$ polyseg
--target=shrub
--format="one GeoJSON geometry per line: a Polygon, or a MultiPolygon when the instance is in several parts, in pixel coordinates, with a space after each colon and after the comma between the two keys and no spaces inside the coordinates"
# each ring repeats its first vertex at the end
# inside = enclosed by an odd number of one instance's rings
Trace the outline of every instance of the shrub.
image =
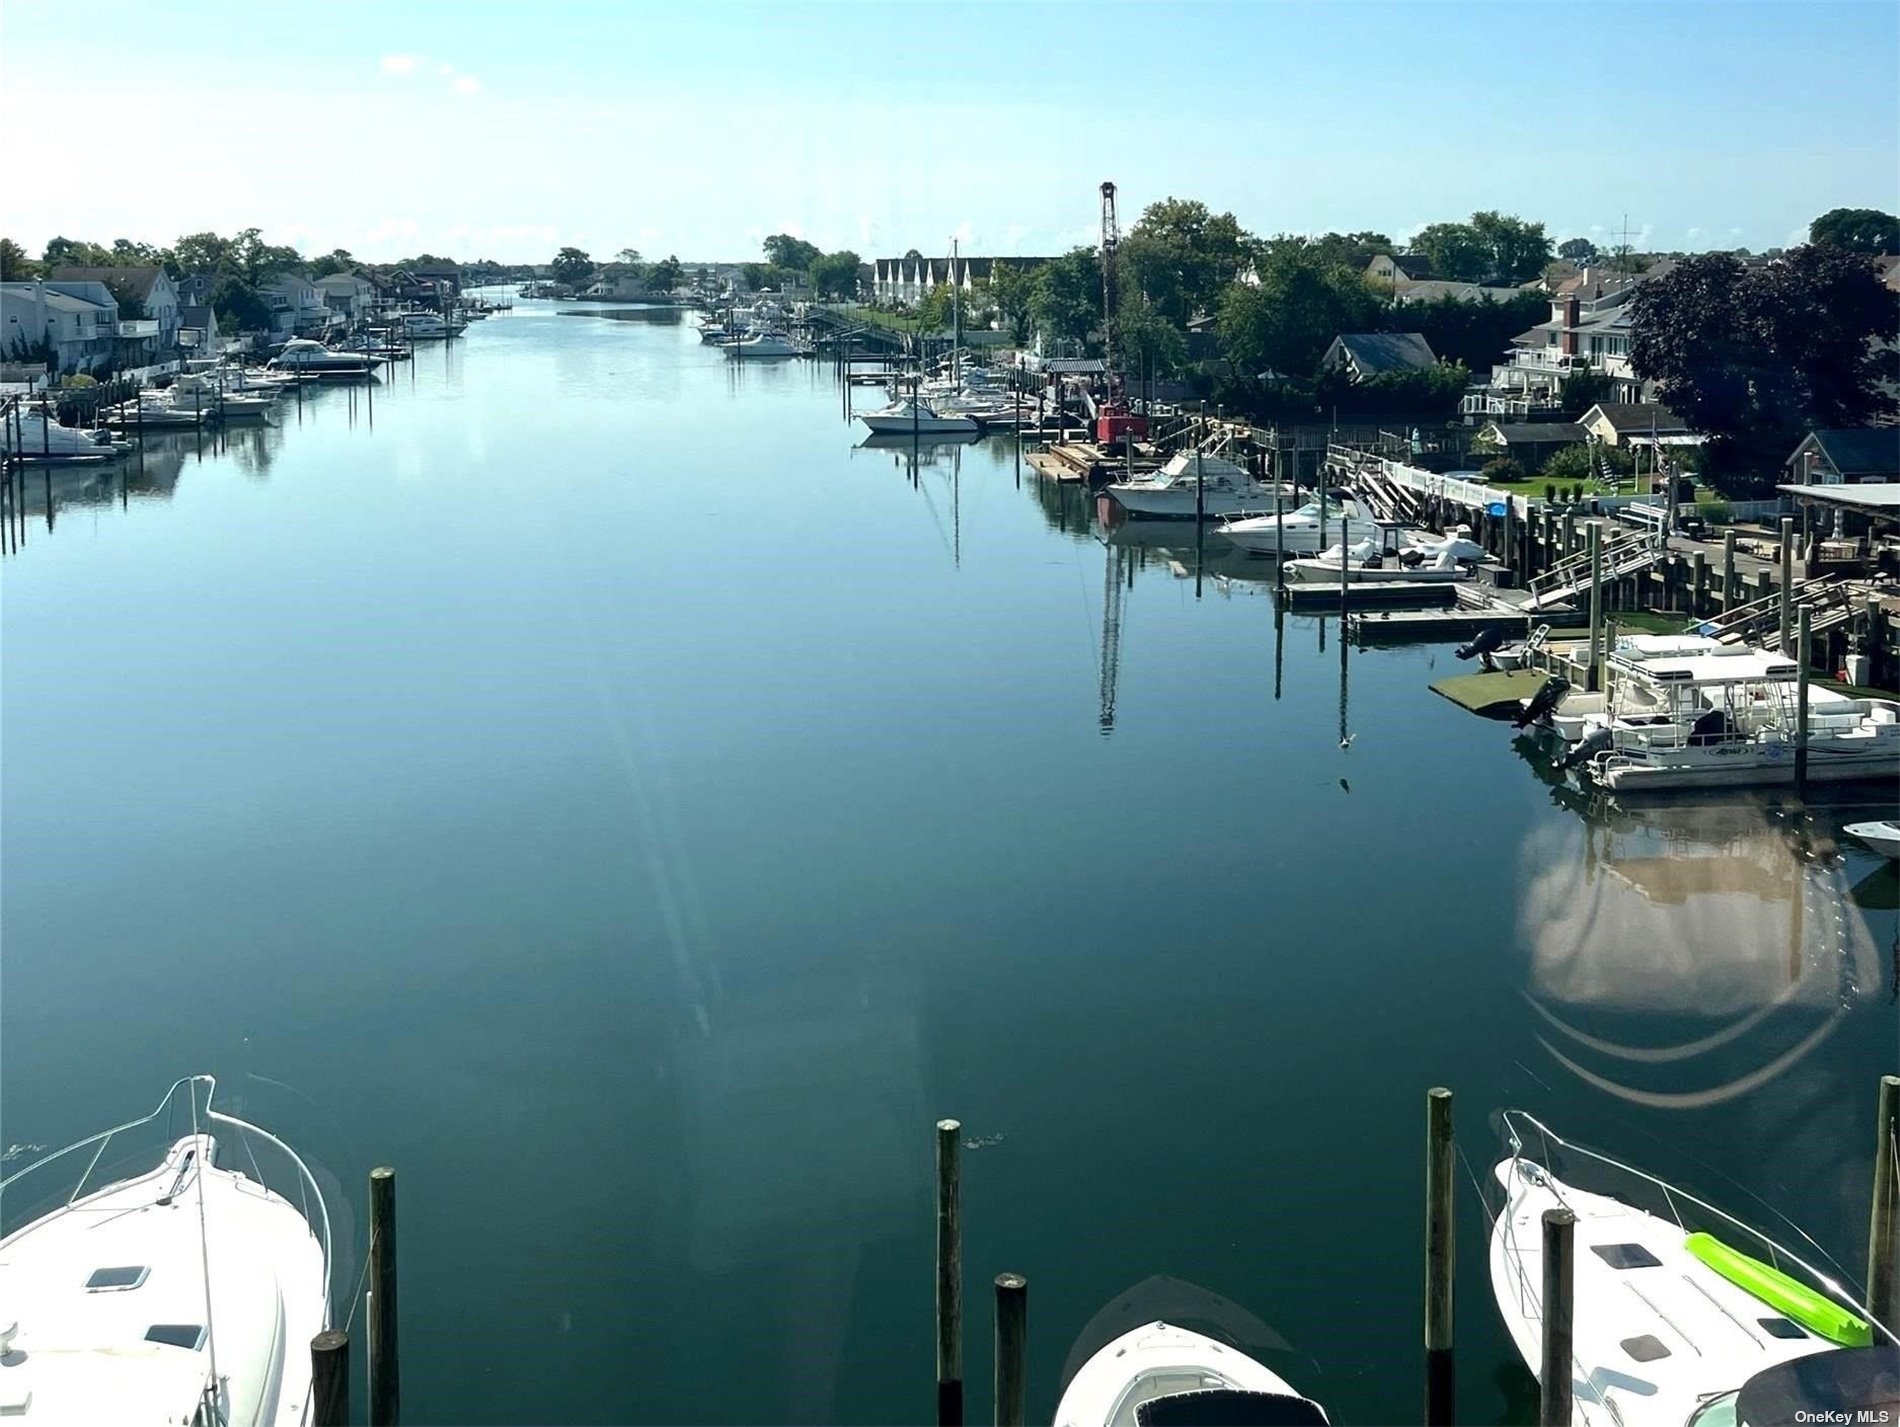
{"type": "Polygon", "coordinates": [[[1480,473],[1493,483],[1517,482],[1524,479],[1524,471],[1519,462],[1509,457],[1496,457],[1485,463],[1480,473]]]}
{"type": "Polygon", "coordinates": [[[1558,486],[1553,482],[1547,482],[1545,486],[1545,498],[1547,503],[1552,504],[1557,503],[1558,497],[1558,486]]]}

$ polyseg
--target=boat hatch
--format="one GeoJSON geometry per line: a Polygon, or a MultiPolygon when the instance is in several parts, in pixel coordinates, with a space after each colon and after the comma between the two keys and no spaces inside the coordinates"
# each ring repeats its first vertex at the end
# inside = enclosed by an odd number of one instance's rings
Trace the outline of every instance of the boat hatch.
{"type": "Polygon", "coordinates": [[[1640,1244],[1634,1243],[1620,1243],[1622,1244],[1590,1245],[1591,1250],[1612,1268],[1619,1270],[1660,1266],[1660,1260],[1640,1244]]]}
{"type": "Polygon", "coordinates": [[[127,1291],[138,1288],[145,1282],[150,1270],[148,1266],[118,1266],[95,1269],[87,1280],[85,1287],[88,1292],[127,1291]]]}
{"type": "Polygon", "coordinates": [[[200,1324],[157,1324],[149,1327],[144,1335],[145,1341],[174,1346],[194,1351],[202,1347],[205,1339],[205,1328],[200,1324]]]}
{"type": "Polygon", "coordinates": [[[1787,1318],[1778,1315],[1757,1319],[1758,1323],[1771,1337],[1786,1340],[1796,1340],[1805,1338],[1807,1334],[1798,1324],[1787,1318]]]}
{"type": "Polygon", "coordinates": [[[1294,1395],[1223,1389],[1169,1395],[1141,1403],[1136,1410],[1136,1422],[1142,1427],[1325,1427],[1328,1421],[1323,1411],[1311,1401],[1294,1395]]]}
{"type": "Polygon", "coordinates": [[[1670,1356],[1670,1350],[1653,1335],[1645,1334],[1622,1340],[1620,1346],[1635,1362],[1644,1363],[1670,1356]]]}

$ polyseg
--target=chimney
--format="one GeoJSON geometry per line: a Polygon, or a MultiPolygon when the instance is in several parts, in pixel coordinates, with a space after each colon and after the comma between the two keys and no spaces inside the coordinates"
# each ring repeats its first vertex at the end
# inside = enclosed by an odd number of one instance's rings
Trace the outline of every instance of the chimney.
{"type": "Polygon", "coordinates": [[[1567,356],[1576,356],[1578,348],[1578,336],[1576,329],[1580,316],[1580,304],[1576,295],[1569,295],[1564,298],[1562,305],[1562,317],[1561,352],[1567,356]]]}

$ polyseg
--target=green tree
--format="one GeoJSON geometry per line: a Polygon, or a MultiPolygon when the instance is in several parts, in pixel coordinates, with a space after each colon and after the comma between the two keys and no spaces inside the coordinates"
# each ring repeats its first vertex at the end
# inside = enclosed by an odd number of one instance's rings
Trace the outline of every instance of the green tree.
{"type": "Polygon", "coordinates": [[[1121,244],[1119,255],[1121,287],[1141,292],[1166,319],[1182,326],[1194,315],[1210,310],[1225,285],[1235,279],[1248,260],[1252,242],[1232,213],[1211,214],[1203,202],[1171,198],[1149,205],[1121,244]]]}
{"type": "Polygon", "coordinates": [[[110,250],[90,242],[62,237],[50,239],[44,247],[41,262],[48,273],[60,267],[77,266],[110,266],[113,260],[110,250]]]}
{"type": "Polygon", "coordinates": [[[1470,225],[1485,248],[1488,259],[1488,278],[1505,285],[1515,285],[1539,275],[1552,260],[1552,244],[1542,223],[1534,223],[1489,210],[1473,213],[1470,225]]]}
{"type": "Polygon", "coordinates": [[[1615,385],[1610,377],[1588,365],[1572,368],[1560,387],[1560,406],[1565,416],[1574,420],[1589,411],[1591,407],[1611,400],[1615,385]]]}
{"type": "Polygon", "coordinates": [[[1347,268],[1362,274],[1375,255],[1395,252],[1395,246],[1389,237],[1380,233],[1365,231],[1347,234],[1330,232],[1306,241],[1309,251],[1323,263],[1347,268]]]}
{"type": "Polygon", "coordinates": [[[920,331],[931,332],[946,330],[951,324],[953,313],[953,292],[949,283],[939,283],[928,293],[918,305],[916,316],[920,331]]]}
{"type": "Polygon", "coordinates": [[[193,273],[219,274],[236,270],[234,243],[213,232],[208,231],[179,237],[166,256],[166,264],[175,277],[193,273]]]}
{"type": "Polygon", "coordinates": [[[29,257],[25,249],[11,239],[0,237],[0,280],[10,281],[34,278],[41,275],[41,265],[29,257]]]}
{"type": "Polygon", "coordinates": [[[1420,331],[1441,360],[1463,362],[1471,368],[1487,368],[1502,359],[1514,336],[1544,320],[1548,313],[1548,300],[1540,293],[1526,292],[1500,301],[1489,296],[1478,302],[1463,301],[1448,294],[1426,303],[1408,303],[1391,308],[1384,324],[1394,330],[1420,331]]]}
{"type": "Polygon", "coordinates": [[[261,230],[254,227],[241,231],[233,241],[232,256],[236,270],[253,289],[271,276],[299,268],[302,263],[301,256],[294,247],[266,244],[261,237],[261,230]]]}
{"type": "Polygon", "coordinates": [[[1810,244],[1831,246],[1869,255],[1900,254],[1900,217],[1879,210],[1867,208],[1836,208],[1816,218],[1810,226],[1809,238],[1810,244]]]}
{"type": "Polygon", "coordinates": [[[621,267],[636,273],[642,263],[642,256],[637,249],[630,247],[624,247],[615,254],[614,262],[621,267]]]}
{"type": "Polygon", "coordinates": [[[1639,375],[1656,382],[1660,398],[1707,439],[1708,477],[1724,496],[1743,497],[1772,487],[1785,457],[1805,429],[1862,425],[1882,407],[1888,348],[1900,334],[1900,313],[1865,256],[1840,247],[1812,244],[1791,250],[1770,266],[1749,270],[1727,252],[1688,258],[1667,274],[1642,284],[1632,297],[1632,363],[1639,375]]]}
{"type": "Polygon", "coordinates": [[[1017,262],[999,259],[993,265],[990,280],[990,294],[1012,341],[1019,345],[1029,341],[1031,326],[1031,305],[1035,289],[1035,272],[1031,267],[1017,262]]]}
{"type": "Polygon", "coordinates": [[[794,273],[805,274],[822,255],[821,250],[813,244],[787,234],[776,234],[765,239],[763,247],[767,262],[773,266],[794,273]]]}
{"type": "Polygon", "coordinates": [[[681,285],[684,278],[684,271],[676,256],[670,255],[665,259],[655,263],[647,270],[645,280],[649,290],[661,293],[669,293],[681,285]]]}
{"type": "Polygon", "coordinates": [[[1120,345],[1117,352],[1118,364],[1131,380],[1142,371],[1161,377],[1173,376],[1186,366],[1187,346],[1184,332],[1138,290],[1122,295],[1117,324],[1120,345]]]}
{"type": "Polygon", "coordinates": [[[355,271],[358,265],[352,254],[345,250],[339,248],[326,255],[312,259],[308,266],[308,275],[314,279],[338,273],[349,273],[355,271]]]}
{"type": "Polygon", "coordinates": [[[1095,248],[1079,247],[1046,264],[1036,273],[1029,305],[1036,327],[1048,338],[1085,344],[1102,323],[1102,294],[1099,260],[1095,248]]]}
{"type": "Polygon", "coordinates": [[[1411,241],[1411,250],[1422,254],[1431,262],[1435,278],[1454,281],[1478,282],[1486,278],[1491,262],[1490,249],[1484,238],[1471,224],[1442,222],[1428,225],[1419,231],[1411,241]]]}
{"type": "Polygon", "coordinates": [[[221,329],[228,333],[266,330],[270,325],[270,309],[254,287],[237,274],[226,274],[214,287],[210,303],[219,316],[221,329]]]}
{"type": "Polygon", "coordinates": [[[1556,248],[1557,256],[1580,266],[1587,266],[1595,262],[1598,256],[1598,248],[1589,238],[1575,237],[1566,240],[1556,248]]]}
{"type": "Polygon", "coordinates": [[[554,280],[570,287],[580,288],[592,275],[596,268],[590,256],[576,247],[563,246],[549,267],[554,280]]]}
{"type": "Polygon", "coordinates": [[[861,260],[856,252],[847,249],[822,255],[810,265],[807,276],[816,294],[822,298],[850,299],[857,295],[861,260]]]}
{"type": "Polygon", "coordinates": [[[748,290],[756,292],[771,285],[773,271],[767,264],[754,262],[741,265],[740,270],[741,279],[748,290]]]}
{"type": "Polygon", "coordinates": [[[1254,378],[1270,372],[1289,377],[1309,377],[1335,335],[1379,329],[1384,319],[1381,301],[1358,275],[1341,267],[1323,265],[1312,253],[1289,245],[1270,250],[1258,267],[1258,284],[1230,284],[1220,302],[1216,326],[1225,356],[1243,373],[1254,378]]]}

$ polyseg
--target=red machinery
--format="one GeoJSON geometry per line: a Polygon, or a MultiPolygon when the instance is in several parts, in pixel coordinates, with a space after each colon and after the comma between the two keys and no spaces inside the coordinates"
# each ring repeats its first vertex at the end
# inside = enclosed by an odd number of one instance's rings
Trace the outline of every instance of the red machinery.
{"type": "Polygon", "coordinates": [[[1101,184],[1101,254],[1104,300],[1104,362],[1107,392],[1096,405],[1095,438],[1098,445],[1110,446],[1126,438],[1143,439],[1148,434],[1147,417],[1131,412],[1116,367],[1117,286],[1116,257],[1119,240],[1115,183],[1106,181],[1101,184]]]}

